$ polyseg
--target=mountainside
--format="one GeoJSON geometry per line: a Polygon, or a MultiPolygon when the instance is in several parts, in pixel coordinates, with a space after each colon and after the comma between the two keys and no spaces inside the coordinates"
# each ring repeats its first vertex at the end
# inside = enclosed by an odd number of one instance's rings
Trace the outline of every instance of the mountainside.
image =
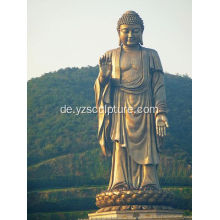
{"type": "MultiPolygon", "coordinates": [[[[76,186],[74,185],[107,184],[110,171],[111,159],[103,157],[97,141],[97,114],[61,114],[60,109],[65,106],[74,108],[82,106],[95,106],[93,86],[98,73],[98,66],[94,67],[72,68],[62,69],[56,72],[48,73],[38,78],[31,79],[28,83],[28,175],[29,189],[38,188],[76,186]]],[[[168,117],[170,126],[166,140],[161,155],[161,163],[159,169],[159,173],[162,183],[166,184],[189,184],[191,173],[191,137],[192,133],[191,124],[191,103],[192,99],[191,94],[192,81],[191,78],[168,74],[165,74],[165,78],[167,97],[167,102],[169,110],[168,117]]]]}

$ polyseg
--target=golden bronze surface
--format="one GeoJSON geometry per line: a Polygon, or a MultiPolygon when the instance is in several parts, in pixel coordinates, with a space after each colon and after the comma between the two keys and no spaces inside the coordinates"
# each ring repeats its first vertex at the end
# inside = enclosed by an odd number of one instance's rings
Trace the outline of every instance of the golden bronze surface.
{"type": "MultiPolygon", "coordinates": [[[[143,21],[136,12],[128,11],[119,19],[117,29],[119,36],[119,47],[106,52],[99,60],[99,74],[94,87],[95,91],[96,105],[98,112],[98,140],[104,155],[108,156],[112,155],[112,167],[108,190],[110,192],[116,190],[123,190],[126,194],[122,194],[120,198],[115,194],[110,195],[106,194],[103,197],[97,196],[97,204],[100,208],[102,202],[106,206],[123,205],[139,205],[138,201],[142,201],[146,193],[141,194],[152,187],[159,191],[154,195],[158,195],[160,189],[157,172],[157,168],[159,163],[159,153],[162,141],[166,134],[166,130],[168,127],[167,110],[163,71],[159,56],[156,50],[143,47],[143,43],[142,36],[144,28],[143,21]],[[124,111],[103,112],[99,110],[106,108],[114,108],[114,110],[125,109],[124,111]],[[151,108],[155,106],[156,112],[139,112],[140,109],[151,108]],[[134,190],[139,190],[140,194],[134,192],[134,190]],[[132,204],[128,202],[133,200],[132,204]]],[[[150,204],[150,200],[144,199],[146,205],[146,201],[150,204]]]]}

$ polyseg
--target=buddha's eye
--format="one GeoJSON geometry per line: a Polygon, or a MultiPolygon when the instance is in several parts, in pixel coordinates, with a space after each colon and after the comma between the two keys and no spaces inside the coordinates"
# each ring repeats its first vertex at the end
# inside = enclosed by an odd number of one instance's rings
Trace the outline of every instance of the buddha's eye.
{"type": "Polygon", "coordinates": [[[128,33],[130,31],[127,29],[122,29],[121,32],[124,33],[128,33]]]}
{"type": "Polygon", "coordinates": [[[140,29],[138,28],[137,28],[133,30],[133,33],[139,33],[140,29]]]}

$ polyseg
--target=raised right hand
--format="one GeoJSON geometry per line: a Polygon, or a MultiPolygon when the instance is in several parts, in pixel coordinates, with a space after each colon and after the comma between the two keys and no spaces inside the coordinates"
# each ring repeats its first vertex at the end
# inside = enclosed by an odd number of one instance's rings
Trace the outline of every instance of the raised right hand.
{"type": "Polygon", "coordinates": [[[112,71],[112,67],[111,56],[103,55],[104,56],[100,57],[99,62],[99,72],[100,78],[103,80],[101,81],[108,79],[110,76],[112,71]]]}

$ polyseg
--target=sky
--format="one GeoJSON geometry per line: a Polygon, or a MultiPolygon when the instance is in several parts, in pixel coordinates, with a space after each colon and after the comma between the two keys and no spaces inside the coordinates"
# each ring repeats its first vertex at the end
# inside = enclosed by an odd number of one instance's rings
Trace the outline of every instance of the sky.
{"type": "Polygon", "coordinates": [[[173,74],[185,74],[192,75],[192,13],[191,0],[113,0],[109,1],[103,0],[28,0],[28,80],[42,75],[47,72],[56,71],[62,68],[71,67],[94,66],[98,64],[98,58],[108,50],[118,47],[118,34],[116,30],[117,22],[123,13],[128,10],[133,10],[137,12],[143,20],[145,28],[143,35],[143,39],[144,47],[152,48],[158,51],[163,67],[164,71],[173,74]]]}

